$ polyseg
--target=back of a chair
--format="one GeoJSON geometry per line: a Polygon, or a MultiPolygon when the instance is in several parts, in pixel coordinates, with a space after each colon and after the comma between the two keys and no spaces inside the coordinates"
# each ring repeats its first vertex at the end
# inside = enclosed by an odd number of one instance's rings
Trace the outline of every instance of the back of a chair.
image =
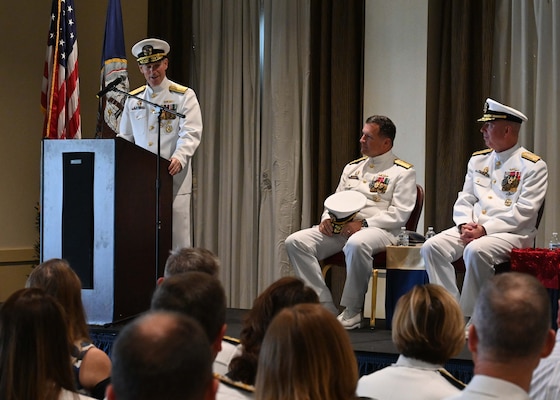
{"type": "Polygon", "coordinates": [[[417,191],[417,195],[415,205],[411,214],[406,224],[406,229],[410,231],[416,231],[417,227],[423,207],[424,201],[424,190],[422,186],[418,184],[416,184],[417,191]]]}
{"type": "MultiPolygon", "coordinates": [[[[538,230],[544,211],[545,205],[545,199],[543,199],[543,202],[540,207],[538,211],[536,223],[535,228],[538,230]]],[[[536,248],[536,241],[537,237],[535,235],[533,242],[533,248],[536,248]]]]}
{"type": "Polygon", "coordinates": [[[545,205],[545,199],[543,199],[543,202],[540,207],[538,211],[536,223],[535,227],[538,230],[544,211],[545,205]]]}

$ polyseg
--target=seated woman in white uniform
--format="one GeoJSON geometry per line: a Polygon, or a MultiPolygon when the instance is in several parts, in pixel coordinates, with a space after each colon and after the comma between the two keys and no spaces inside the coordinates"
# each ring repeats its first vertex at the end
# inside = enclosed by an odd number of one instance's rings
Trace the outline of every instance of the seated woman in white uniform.
{"type": "Polygon", "coordinates": [[[459,353],[465,344],[464,321],[460,308],[454,297],[441,286],[432,284],[416,286],[400,298],[397,304],[392,323],[392,339],[400,354],[396,363],[371,374],[363,376],[358,383],[357,392],[358,396],[367,396],[378,400],[397,399],[436,400],[455,394],[466,386],[443,368],[444,363],[459,353]]]}

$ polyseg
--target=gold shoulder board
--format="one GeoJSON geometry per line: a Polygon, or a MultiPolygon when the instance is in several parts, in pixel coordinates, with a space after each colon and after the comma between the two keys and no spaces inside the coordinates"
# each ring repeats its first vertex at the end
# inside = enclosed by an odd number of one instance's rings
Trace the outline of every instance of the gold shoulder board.
{"type": "Polygon", "coordinates": [[[239,381],[235,381],[226,376],[215,373],[214,372],[214,377],[220,381],[221,382],[231,387],[233,387],[249,393],[254,393],[255,389],[255,387],[251,385],[249,385],[239,381]]]}
{"type": "Polygon", "coordinates": [[[367,156],[364,156],[360,158],[352,161],[348,163],[350,164],[350,165],[359,163],[360,162],[368,158],[367,156]]]}
{"type": "Polygon", "coordinates": [[[172,92],[183,94],[188,90],[188,87],[176,84],[173,84],[169,86],[169,90],[172,92]]]}
{"type": "Polygon", "coordinates": [[[144,85],[142,86],[137,88],[130,92],[128,93],[131,95],[136,95],[142,92],[146,89],[146,85],[144,85]]]}
{"type": "Polygon", "coordinates": [[[394,160],[394,164],[395,164],[402,167],[406,169],[409,169],[413,167],[413,165],[403,160],[397,159],[394,160]]]}
{"type": "Polygon", "coordinates": [[[535,163],[541,159],[539,156],[534,154],[530,152],[523,152],[522,154],[522,158],[526,159],[535,163]]]}
{"type": "Polygon", "coordinates": [[[472,156],[475,156],[487,154],[493,151],[492,149],[485,149],[483,150],[477,151],[473,153],[472,152],[472,156]]]}
{"type": "Polygon", "coordinates": [[[238,345],[239,343],[240,345],[240,340],[237,338],[232,337],[225,335],[223,336],[223,340],[232,344],[238,345]]]}
{"type": "Polygon", "coordinates": [[[439,368],[438,371],[443,378],[447,380],[450,384],[457,388],[457,389],[462,390],[466,387],[466,384],[460,380],[456,378],[445,369],[443,368],[439,368]]]}

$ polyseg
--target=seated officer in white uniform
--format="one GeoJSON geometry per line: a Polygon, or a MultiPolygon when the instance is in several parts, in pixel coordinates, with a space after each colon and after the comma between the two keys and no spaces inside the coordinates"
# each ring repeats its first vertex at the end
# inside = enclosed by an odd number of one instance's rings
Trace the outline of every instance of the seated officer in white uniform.
{"type": "Polygon", "coordinates": [[[322,304],[332,311],[336,313],[331,294],[322,277],[319,261],[344,250],[347,268],[347,276],[340,304],[347,308],[337,317],[346,329],[360,328],[362,320],[362,310],[371,272],[374,255],[385,250],[386,246],[395,244],[400,228],[405,225],[414,207],[416,198],[416,176],[411,164],[401,160],[391,151],[397,130],[392,121],[384,116],[372,116],[367,119],[363,127],[360,142],[363,157],[346,165],[341,176],[336,192],[351,190],[360,192],[367,197],[366,204],[351,221],[344,224],[339,233],[334,233],[331,218],[327,209],[323,214],[319,225],[293,233],[286,240],[285,244],[288,255],[297,276],[316,291],[322,304]]]}
{"type": "Polygon", "coordinates": [[[471,316],[476,298],[483,283],[495,274],[493,266],[510,260],[511,249],[530,247],[536,234],[536,223],[538,211],[544,200],[547,187],[547,167],[544,161],[518,144],[519,131],[522,123],[528,118],[521,112],[488,98],[484,108],[484,115],[478,121],[484,123],[480,130],[488,149],[473,153],[468,163],[463,189],[459,193],[452,212],[455,226],[438,234],[424,243],[421,250],[430,282],[442,285],[458,299],[465,318],[471,316]],[[463,256],[466,269],[462,292],[458,290],[453,262],[463,256]]]}
{"type": "Polygon", "coordinates": [[[167,42],[157,39],[144,39],[133,46],[132,53],[136,57],[140,71],[145,77],[147,84],[131,92],[131,94],[184,115],[185,119],[168,112],[162,113],[160,126],[158,130],[158,111],[155,107],[135,98],[129,97],[125,103],[120,123],[118,136],[135,143],[139,146],[157,154],[158,133],[161,135],[160,146],[160,156],[170,160],[168,173],[173,176],[173,231],[172,242],[173,248],[192,247],[191,220],[191,205],[192,179],[191,160],[200,142],[202,133],[202,119],[198,100],[193,90],[169,80],[166,76],[170,47],[167,42]]]}

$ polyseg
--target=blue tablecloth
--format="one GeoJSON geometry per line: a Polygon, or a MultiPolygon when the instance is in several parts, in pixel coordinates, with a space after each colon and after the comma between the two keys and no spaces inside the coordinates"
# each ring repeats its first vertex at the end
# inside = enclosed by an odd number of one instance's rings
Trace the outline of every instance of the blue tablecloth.
{"type": "Polygon", "coordinates": [[[386,296],[385,303],[386,325],[387,329],[391,328],[393,314],[398,300],[401,296],[417,285],[428,283],[428,277],[425,270],[386,269],[386,296]]]}

